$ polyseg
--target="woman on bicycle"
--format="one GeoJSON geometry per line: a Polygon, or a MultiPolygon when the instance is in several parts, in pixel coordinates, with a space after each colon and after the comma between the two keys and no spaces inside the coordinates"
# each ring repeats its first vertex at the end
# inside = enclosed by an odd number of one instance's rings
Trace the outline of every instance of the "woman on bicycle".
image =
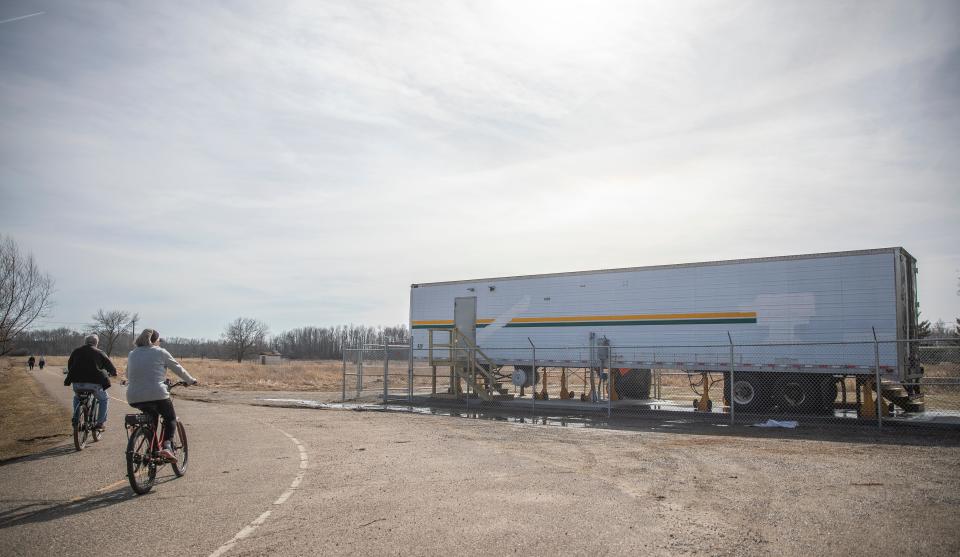
{"type": "Polygon", "coordinates": [[[176,461],[170,441],[176,430],[176,416],[173,404],[165,384],[165,370],[169,369],[188,384],[194,385],[198,382],[173,358],[169,352],[159,346],[160,338],[158,331],[146,327],[135,341],[136,348],[129,353],[127,365],[127,402],[133,407],[151,416],[157,421],[158,416],[163,418],[164,431],[160,456],[170,461],[176,461]]]}

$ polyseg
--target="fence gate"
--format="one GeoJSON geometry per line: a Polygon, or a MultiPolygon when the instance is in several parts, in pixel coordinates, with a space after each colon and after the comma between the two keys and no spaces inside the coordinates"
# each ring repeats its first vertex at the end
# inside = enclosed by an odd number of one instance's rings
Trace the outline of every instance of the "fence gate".
{"type": "Polygon", "coordinates": [[[413,372],[410,347],[406,345],[392,345],[368,344],[358,348],[344,349],[342,365],[342,400],[355,399],[377,399],[385,403],[391,400],[407,400],[412,396],[413,372]]]}

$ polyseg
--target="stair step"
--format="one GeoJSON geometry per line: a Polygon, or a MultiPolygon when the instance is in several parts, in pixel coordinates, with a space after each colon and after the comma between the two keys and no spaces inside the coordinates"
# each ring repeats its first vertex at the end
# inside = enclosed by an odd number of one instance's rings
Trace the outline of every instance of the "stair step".
{"type": "Polygon", "coordinates": [[[907,397],[908,395],[905,389],[902,387],[896,386],[898,387],[884,387],[880,390],[884,397],[890,398],[894,398],[907,397]]]}
{"type": "Polygon", "coordinates": [[[922,394],[911,397],[904,387],[897,383],[889,382],[881,383],[881,394],[883,398],[891,402],[902,409],[907,412],[924,412],[924,402],[922,394]]]}

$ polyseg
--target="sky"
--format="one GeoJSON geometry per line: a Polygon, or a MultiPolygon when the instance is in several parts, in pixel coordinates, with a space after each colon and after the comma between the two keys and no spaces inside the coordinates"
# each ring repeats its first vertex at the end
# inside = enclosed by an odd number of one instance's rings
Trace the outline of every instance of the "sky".
{"type": "Polygon", "coordinates": [[[77,2],[6,0],[0,4],[0,234],[12,236],[56,281],[55,307],[37,327],[82,327],[99,308],[139,312],[141,326],[158,328],[166,336],[216,338],[236,316],[257,317],[277,332],[307,325],[407,323],[411,283],[903,246],[918,259],[921,318],[953,322],[960,314],[960,2],[531,1],[77,2]]]}

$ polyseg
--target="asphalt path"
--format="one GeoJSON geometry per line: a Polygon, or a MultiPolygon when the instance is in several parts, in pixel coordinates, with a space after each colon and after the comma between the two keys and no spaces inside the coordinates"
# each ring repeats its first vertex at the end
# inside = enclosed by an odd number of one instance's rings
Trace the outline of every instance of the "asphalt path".
{"type": "MultiPolygon", "coordinates": [[[[101,440],[78,453],[71,442],[0,466],[0,556],[74,554],[84,551],[106,555],[156,554],[170,552],[180,555],[206,555],[239,554],[246,539],[278,516],[283,507],[290,504],[304,478],[308,464],[305,448],[293,431],[251,407],[214,405],[175,399],[176,410],[187,431],[190,451],[187,475],[177,479],[168,465],[162,469],[153,490],[144,496],[135,496],[126,479],[124,414],[136,412],[125,403],[125,387],[118,384],[109,389],[110,400],[107,430],[101,440]]],[[[71,406],[72,389],[63,386],[61,370],[48,368],[33,375],[61,404],[71,406]]]]}
{"type": "MultiPolygon", "coordinates": [[[[726,555],[893,554],[960,555],[960,444],[947,440],[906,444],[873,433],[859,440],[843,434],[841,441],[793,438],[798,433],[743,429],[735,434],[686,434],[657,431],[562,427],[402,413],[263,407],[262,401],[225,398],[214,403],[178,398],[174,404],[191,440],[188,475],[175,479],[167,466],[152,493],[136,497],[126,483],[122,418],[131,409],[113,399],[106,438],[78,454],[70,441],[39,454],[0,465],[0,556],[57,554],[245,556],[250,555],[594,555],[681,554],[726,555]]],[[[62,404],[71,404],[59,370],[47,370],[37,377],[62,404]]],[[[118,385],[109,394],[123,401],[123,387],[118,385]]],[[[183,391],[205,398],[210,390],[183,391]]]]}

